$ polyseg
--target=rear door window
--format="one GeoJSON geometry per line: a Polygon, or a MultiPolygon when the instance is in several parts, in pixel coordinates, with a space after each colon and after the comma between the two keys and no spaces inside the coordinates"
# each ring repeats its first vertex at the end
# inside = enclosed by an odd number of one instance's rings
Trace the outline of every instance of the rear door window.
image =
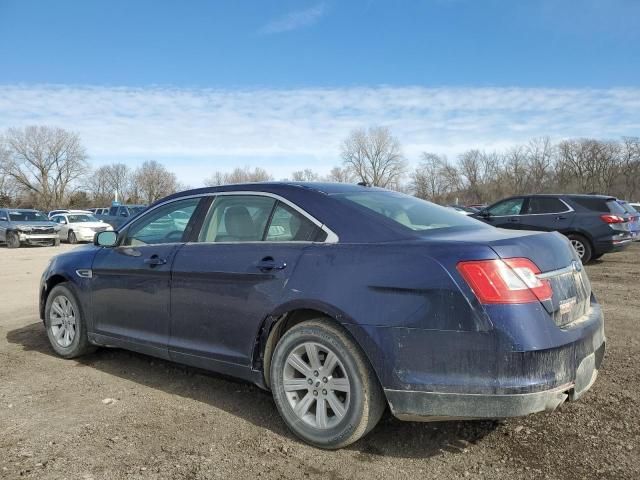
{"type": "Polygon", "coordinates": [[[549,197],[531,197],[529,200],[528,207],[526,213],[529,214],[549,214],[565,212],[570,209],[560,199],[549,197]]]}

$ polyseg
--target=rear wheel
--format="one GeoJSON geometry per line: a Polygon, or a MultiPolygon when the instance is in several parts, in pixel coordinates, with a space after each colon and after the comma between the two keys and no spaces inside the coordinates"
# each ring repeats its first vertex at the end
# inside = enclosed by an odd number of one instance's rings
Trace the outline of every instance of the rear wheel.
{"type": "Polygon", "coordinates": [[[591,258],[592,262],[594,260],[600,259],[604,254],[602,252],[601,254],[594,255],[593,254],[591,258]]]}
{"type": "Polygon", "coordinates": [[[276,346],[271,364],[271,383],[273,395],[280,414],[291,431],[306,442],[318,447],[330,449],[341,448],[358,440],[376,425],[386,407],[384,395],[370,364],[360,349],[341,328],[324,319],[306,321],[295,326],[285,333],[276,346]]]}
{"type": "Polygon", "coordinates": [[[20,246],[20,240],[18,236],[15,232],[9,232],[6,237],[7,247],[10,248],[19,248],[20,246]]]}
{"type": "Polygon", "coordinates": [[[592,258],[592,250],[591,246],[589,242],[584,236],[577,234],[569,234],[568,237],[574,249],[578,255],[583,264],[588,263],[592,258]]]}
{"type": "Polygon", "coordinates": [[[76,234],[72,231],[70,231],[68,235],[68,243],[72,244],[76,244],[77,243],[77,239],[76,234]]]}

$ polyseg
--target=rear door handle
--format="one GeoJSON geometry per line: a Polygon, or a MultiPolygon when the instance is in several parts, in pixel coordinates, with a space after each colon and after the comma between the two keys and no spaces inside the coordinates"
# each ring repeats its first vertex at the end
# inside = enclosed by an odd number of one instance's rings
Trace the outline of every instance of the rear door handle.
{"type": "Polygon", "coordinates": [[[254,264],[257,268],[263,271],[282,270],[286,268],[287,266],[286,262],[275,262],[273,257],[268,256],[262,259],[254,264]]]}
{"type": "Polygon", "coordinates": [[[144,259],[144,263],[152,267],[161,265],[165,265],[167,263],[166,259],[161,258],[157,255],[152,255],[152,256],[146,259],[144,259]]]}

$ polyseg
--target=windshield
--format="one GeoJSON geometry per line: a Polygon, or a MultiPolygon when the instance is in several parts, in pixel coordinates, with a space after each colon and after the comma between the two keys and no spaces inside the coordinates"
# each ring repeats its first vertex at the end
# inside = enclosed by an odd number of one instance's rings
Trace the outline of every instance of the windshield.
{"type": "Polygon", "coordinates": [[[9,217],[11,221],[21,222],[26,221],[49,221],[47,217],[43,213],[36,211],[14,210],[9,212],[9,217]]]}
{"type": "Polygon", "coordinates": [[[383,191],[348,193],[335,195],[339,200],[347,201],[368,209],[414,231],[422,231],[434,229],[464,226],[473,226],[477,227],[484,226],[481,222],[456,213],[450,209],[410,196],[395,192],[383,191]]]}
{"type": "Polygon", "coordinates": [[[100,222],[97,218],[92,215],[86,214],[75,214],[71,215],[67,215],[67,216],[69,223],[75,223],[96,222],[100,222]]]}
{"type": "Polygon", "coordinates": [[[146,209],[146,207],[144,206],[130,206],[132,207],[128,207],[128,209],[131,215],[136,215],[146,209]]]}

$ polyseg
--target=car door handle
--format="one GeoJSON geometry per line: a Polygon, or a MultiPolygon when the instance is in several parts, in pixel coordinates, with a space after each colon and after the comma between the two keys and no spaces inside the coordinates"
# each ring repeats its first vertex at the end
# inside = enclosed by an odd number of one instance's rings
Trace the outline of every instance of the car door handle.
{"type": "Polygon", "coordinates": [[[567,218],[568,217],[564,216],[560,215],[561,216],[558,216],[554,219],[559,220],[563,220],[567,218]]]}
{"type": "Polygon", "coordinates": [[[517,223],[521,221],[520,220],[516,218],[509,218],[508,221],[513,223],[517,223]]]}
{"type": "Polygon", "coordinates": [[[263,271],[282,270],[286,268],[287,266],[286,262],[278,262],[280,263],[275,262],[274,258],[269,256],[270,257],[265,257],[259,261],[254,264],[257,268],[263,271]]]}
{"type": "Polygon", "coordinates": [[[157,255],[152,255],[152,256],[146,259],[144,259],[144,263],[152,267],[166,264],[167,263],[166,259],[161,258],[157,255]]]}

